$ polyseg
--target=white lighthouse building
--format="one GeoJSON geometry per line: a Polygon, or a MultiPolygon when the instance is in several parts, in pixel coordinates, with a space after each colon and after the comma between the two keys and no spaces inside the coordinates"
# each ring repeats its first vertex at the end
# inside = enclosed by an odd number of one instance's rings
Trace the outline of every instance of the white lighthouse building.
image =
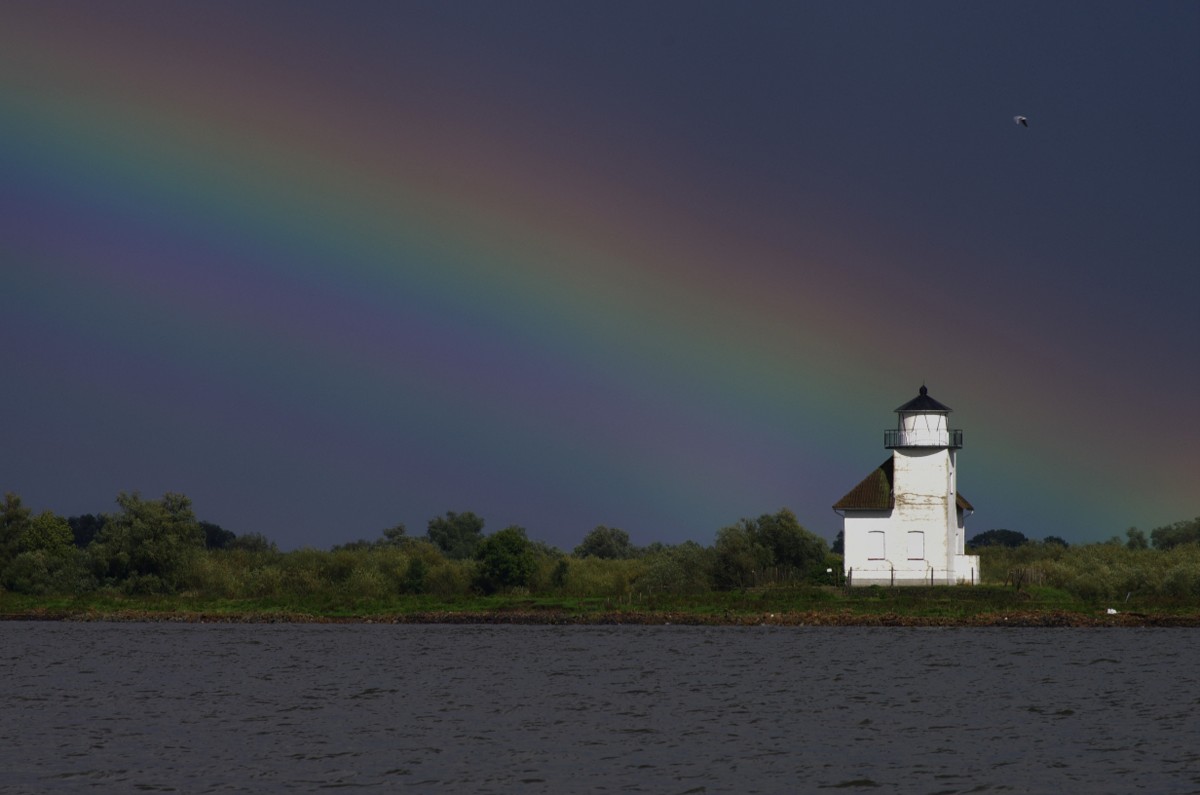
{"type": "Polygon", "coordinates": [[[854,586],[877,584],[901,585],[979,583],[979,556],[966,555],[964,517],[974,509],[957,490],[957,452],[962,446],[962,431],[948,428],[947,416],[952,410],[931,397],[923,384],[918,396],[896,409],[898,420],[896,429],[885,431],[884,445],[893,454],[832,507],[843,517],[844,564],[847,581],[854,586]]]}

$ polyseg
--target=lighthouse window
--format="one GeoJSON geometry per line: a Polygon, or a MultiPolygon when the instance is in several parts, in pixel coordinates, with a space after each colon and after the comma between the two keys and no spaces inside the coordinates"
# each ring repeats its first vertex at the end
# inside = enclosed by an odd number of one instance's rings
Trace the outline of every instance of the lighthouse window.
{"type": "Polygon", "coordinates": [[[885,559],[885,531],[870,531],[867,535],[867,557],[871,560],[881,560],[885,559]]]}
{"type": "Polygon", "coordinates": [[[924,559],[924,532],[920,531],[911,531],[907,533],[908,541],[908,552],[907,556],[909,560],[920,560],[924,559]]]}

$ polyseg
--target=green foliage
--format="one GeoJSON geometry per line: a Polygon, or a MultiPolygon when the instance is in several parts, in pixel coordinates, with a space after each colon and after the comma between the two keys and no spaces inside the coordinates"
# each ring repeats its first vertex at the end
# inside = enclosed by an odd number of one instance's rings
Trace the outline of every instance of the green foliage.
{"type": "Polygon", "coordinates": [[[1126,544],[1127,548],[1132,549],[1148,549],[1150,544],[1145,532],[1135,527],[1130,527],[1126,532],[1127,539],[1126,544]]]}
{"type": "Polygon", "coordinates": [[[404,575],[403,589],[405,593],[414,594],[419,594],[425,591],[427,577],[429,570],[428,564],[421,557],[414,557],[410,559],[404,575]]]}
{"type": "Polygon", "coordinates": [[[803,528],[790,510],[785,508],[773,515],[765,514],[754,520],[744,519],[734,526],[724,528],[717,533],[712,574],[713,585],[719,589],[745,588],[767,583],[793,582],[805,579],[816,573],[825,560],[828,553],[826,541],[803,528]]]}
{"type": "Polygon", "coordinates": [[[601,525],[596,527],[587,534],[580,545],[576,547],[573,553],[577,558],[595,557],[603,559],[627,559],[636,557],[638,552],[631,542],[628,534],[622,530],[601,525]]]}
{"type": "Polygon", "coordinates": [[[715,556],[712,574],[713,585],[720,590],[727,590],[751,587],[757,585],[764,575],[772,560],[771,552],[764,546],[756,542],[752,530],[745,525],[748,520],[743,520],[742,524],[721,529],[717,534],[715,544],[715,556]]]}
{"type": "Polygon", "coordinates": [[[477,561],[476,584],[485,593],[493,593],[500,590],[528,585],[537,567],[537,558],[523,528],[516,526],[511,526],[484,538],[479,545],[475,556],[477,561]]]}
{"type": "Polygon", "coordinates": [[[167,493],[159,500],[144,500],[137,493],[129,494],[123,492],[116,499],[121,512],[107,517],[102,531],[90,548],[98,573],[108,581],[122,581],[130,593],[169,593],[179,589],[190,561],[204,549],[204,534],[192,511],[190,500],[182,494],[167,493]]]}
{"type": "Polygon", "coordinates": [[[773,515],[762,515],[754,523],[752,531],[757,541],[772,552],[772,565],[801,577],[823,563],[828,553],[826,541],[803,528],[793,512],[785,508],[773,515]]]}
{"type": "Polygon", "coordinates": [[[404,554],[410,558],[415,557],[422,559],[429,569],[446,564],[447,558],[437,546],[424,539],[414,539],[402,549],[404,554]]]}
{"type": "Polygon", "coordinates": [[[384,546],[399,547],[404,546],[409,540],[406,534],[406,527],[402,522],[390,528],[386,529],[382,532],[383,539],[377,543],[384,546]]]}
{"type": "Polygon", "coordinates": [[[65,520],[49,511],[45,511],[30,521],[18,540],[17,546],[20,552],[42,551],[52,556],[60,556],[69,555],[74,549],[74,537],[70,527],[65,520]]]}
{"type": "Polygon", "coordinates": [[[19,496],[8,494],[0,514],[0,580],[0,585],[9,590],[27,594],[80,593],[95,586],[84,560],[74,545],[74,535],[66,520],[46,510],[32,519],[30,509],[21,505],[19,496]]]}
{"type": "MultiPolygon", "coordinates": [[[[476,592],[509,595],[489,598],[552,598],[576,604],[631,605],[691,604],[700,612],[716,608],[755,611],[774,605],[814,604],[833,593],[825,567],[842,568],[821,539],[807,532],[787,509],[721,529],[713,546],[650,544],[637,558],[623,531],[598,526],[572,556],[529,538],[519,526],[482,538],[482,520],[472,514],[450,514],[431,521],[431,538],[409,538],[401,525],[383,531],[383,539],[324,551],[304,549],[282,554],[273,542],[256,533],[231,538],[196,520],[187,497],[171,493],[156,501],[121,493],[116,514],[65,520],[48,511],[36,516],[11,493],[0,506],[0,586],[11,598],[77,596],[95,591],[112,596],[178,594],[174,599],[260,600],[279,605],[306,605],[317,611],[352,611],[365,605],[462,604],[476,592]],[[470,559],[452,556],[459,554],[469,545],[473,551],[470,559]],[[85,549],[89,528],[100,528],[85,549]],[[784,589],[761,586],[809,584],[784,589]]],[[[1124,540],[1072,547],[1053,535],[1038,543],[1007,531],[986,532],[980,552],[986,585],[976,590],[935,592],[946,614],[985,609],[997,601],[1037,599],[1132,608],[1140,599],[1193,604],[1200,596],[1200,524],[1200,519],[1159,527],[1148,535],[1131,529],[1124,540]]],[[[921,602],[920,589],[856,589],[846,600],[882,611],[921,602]]]]}
{"type": "Polygon", "coordinates": [[[443,598],[458,597],[470,593],[474,579],[474,565],[466,561],[445,560],[438,565],[431,567],[426,576],[424,586],[427,594],[443,598]]]}
{"type": "Polygon", "coordinates": [[[561,590],[565,588],[570,570],[570,566],[569,561],[565,558],[560,558],[555,563],[549,579],[551,585],[554,589],[561,590]]]}
{"type": "Polygon", "coordinates": [[[6,567],[20,551],[20,540],[29,526],[31,510],[22,505],[20,497],[12,493],[6,493],[3,504],[0,508],[0,572],[6,567]]]}
{"type": "Polygon", "coordinates": [[[75,545],[79,548],[85,548],[91,544],[102,528],[104,523],[104,517],[91,514],[70,517],[66,520],[72,531],[75,545]]]}
{"type": "Polygon", "coordinates": [[[689,541],[682,544],[661,548],[643,558],[644,571],[636,581],[638,589],[651,594],[696,594],[710,591],[713,587],[711,573],[714,569],[715,557],[713,550],[704,547],[693,541],[689,541]]]}
{"type": "Polygon", "coordinates": [[[278,552],[278,548],[275,542],[260,533],[248,533],[236,537],[227,548],[247,552],[270,553],[274,553],[278,552]]]}
{"type": "Polygon", "coordinates": [[[26,552],[17,555],[4,567],[0,580],[6,589],[21,593],[42,595],[51,592],[55,577],[51,570],[53,558],[43,552],[26,552]]]}
{"type": "Polygon", "coordinates": [[[968,540],[967,544],[972,550],[976,550],[992,546],[997,546],[1013,548],[1025,544],[1028,540],[1024,534],[1019,532],[1005,529],[993,529],[977,534],[968,540]]]}
{"type": "Polygon", "coordinates": [[[406,527],[401,523],[382,531],[381,538],[371,541],[361,539],[334,546],[332,551],[347,550],[367,550],[375,548],[400,548],[413,541],[406,534],[406,527]]]}
{"type": "Polygon", "coordinates": [[[481,540],[484,520],[471,512],[461,513],[447,512],[445,516],[432,518],[428,523],[427,536],[449,559],[464,560],[473,558],[481,540]]]}
{"type": "Polygon", "coordinates": [[[592,557],[581,559],[571,559],[562,573],[562,584],[555,588],[561,594],[574,597],[617,597],[629,594],[633,583],[639,578],[645,567],[643,559],[626,559],[612,560],[592,557]]]}
{"type": "Polygon", "coordinates": [[[236,535],[232,532],[225,529],[214,523],[202,521],[198,523],[204,535],[204,546],[208,549],[225,549],[230,547],[236,539],[236,535]]]}
{"type": "Polygon", "coordinates": [[[1160,591],[1165,595],[1181,599],[1192,600],[1200,598],[1200,545],[1189,545],[1173,551],[1170,562],[1162,573],[1160,591]]]}
{"type": "Polygon", "coordinates": [[[1150,536],[1155,549],[1166,550],[1185,544],[1200,544],[1200,516],[1190,520],[1181,521],[1152,530],[1150,536]]]}
{"type": "Polygon", "coordinates": [[[993,544],[974,550],[980,556],[982,580],[988,582],[1006,582],[1014,570],[1026,570],[1048,560],[1056,560],[1067,554],[1067,548],[1055,543],[1027,542],[1018,546],[1008,546],[1001,544],[993,544]]]}
{"type": "Polygon", "coordinates": [[[1200,545],[1185,544],[1168,550],[1131,548],[1123,543],[1100,543],[1067,547],[1048,541],[1043,543],[1031,542],[1015,548],[989,547],[980,550],[984,579],[994,583],[1015,583],[1017,578],[1026,583],[1056,588],[1091,603],[1103,601],[1118,602],[1135,596],[1193,598],[1200,595],[1200,545]]]}
{"type": "Polygon", "coordinates": [[[65,552],[52,552],[41,548],[19,553],[0,573],[0,583],[5,588],[14,592],[37,595],[54,594],[80,594],[95,589],[96,583],[89,573],[83,554],[72,547],[65,552]]]}

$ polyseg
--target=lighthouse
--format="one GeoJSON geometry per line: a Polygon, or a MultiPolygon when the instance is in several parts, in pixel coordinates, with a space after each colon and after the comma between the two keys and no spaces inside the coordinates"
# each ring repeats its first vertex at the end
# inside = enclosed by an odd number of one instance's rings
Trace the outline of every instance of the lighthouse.
{"type": "Polygon", "coordinates": [[[884,431],[884,447],[892,452],[888,458],[832,507],[843,517],[844,564],[847,581],[854,586],[877,584],[900,585],[979,583],[979,557],[965,554],[965,517],[973,511],[971,503],[957,490],[957,454],[963,444],[963,431],[949,428],[948,417],[952,410],[929,395],[926,386],[922,385],[917,396],[896,409],[896,429],[884,431]]]}

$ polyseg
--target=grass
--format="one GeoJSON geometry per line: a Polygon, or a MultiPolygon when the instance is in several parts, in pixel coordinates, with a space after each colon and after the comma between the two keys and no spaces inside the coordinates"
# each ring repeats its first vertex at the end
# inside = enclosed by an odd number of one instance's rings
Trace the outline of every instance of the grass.
{"type": "Polygon", "coordinates": [[[356,621],[476,623],[627,623],[893,625],[1200,625],[1200,607],[1195,601],[1146,596],[1113,605],[1116,614],[1107,613],[1107,607],[1050,587],[1015,588],[992,585],[887,588],[876,586],[846,590],[829,586],[780,587],[683,595],[580,596],[512,594],[501,595],[354,597],[323,595],[246,598],[224,598],[185,594],[169,596],[131,596],[112,591],[99,591],[76,597],[32,596],[0,592],[0,619],[240,621],[356,621]]]}

